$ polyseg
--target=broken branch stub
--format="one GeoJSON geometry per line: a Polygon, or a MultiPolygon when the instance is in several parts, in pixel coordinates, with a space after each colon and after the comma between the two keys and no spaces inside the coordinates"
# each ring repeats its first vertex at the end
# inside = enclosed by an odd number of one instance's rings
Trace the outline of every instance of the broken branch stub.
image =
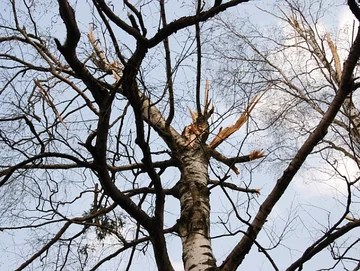
{"type": "Polygon", "coordinates": [[[211,116],[214,111],[214,105],[209,111],[209,107],[212,100],[208,101],[209,83],[206,79],[205,91],[204,106],[203,112],[199,112],[199,114],[193,111],[189,107],[190,114],[192,118],[192,123],[184,128],[182,135],[187,138],[187,145],[193,146],[196,140],[200,142],[205,143],[208,137],[209,133],[209,125],[208,120],[211,116]]]}
{"type": "Polygon", "coordinates": [[[252,151],[249,155],[249,160],[253,160],[264,157],[266,155],[260,150],[256,150],[252,151]]]}

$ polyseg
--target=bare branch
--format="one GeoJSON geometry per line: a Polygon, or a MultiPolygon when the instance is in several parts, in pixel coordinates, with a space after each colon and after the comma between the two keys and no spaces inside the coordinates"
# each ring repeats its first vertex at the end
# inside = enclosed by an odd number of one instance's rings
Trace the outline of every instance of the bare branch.
{"type": "MultiPolygon", "coordinates": [[[[174,117],[174,112],[175,108],[174,101],[174,93],[172,75],[172,71],[171,58],[169,42],[168,38],[165,38],[163,42],[165,51],[166,71],[167,81],[166,89],[167,87],[169,94],[169,114],[166,120],[166,124],[167,130],[174,117]]],[[[160,0],[160,7],[162,23],[163,27],[167,26],[166,15],[164,0],[160,0]]]]}
{"type": "Polygon", "coordinates": [[[260,195],[260,189],[255,189],[245,188],[239,187],[234,184],[226,182],[220,181],[209,180],[209,182],[207,183],[214,185],[210,188],[214,188],[215,186],[219,186],[219,185],[224,187],[229,188],[232,190],[241,192],[250,193],[258,195],[260,195]]]}
{"type": "Polygon", "coordinates": [[[263,203],[250,227],[248,228],[247,233],[232,251],[222,265],[222,270],[232,270],[241,264],[245,256],[250,250],[253,244],[253,242],[262,228],[267,218],[275,204],[281,197],[297,172],[313,149],[325,136],[328,128],[331,124],[346,98],[352,90],[352,75],[357,62],[360,56],[360,30],[358,33],[345,63],[339,89],[331,104],[314,131],[310,135],[292,160],[283,174],[278,180],[272,191],[263,203]]]}
{"type": "Polygon", "coordinates": [[[355,220],[357,221],[350,222],[343,226],[339,228],[334,232],[326,236],[326,238],[315,246],[310,249],[306,250],[306,254],[301,257],[297,260],[290,266],[285,270],[289,271],[295,270],[297,269],[303,265],[306,261],[310,259],[315,255],[328,246],[335,240],[344,235],[351,230],[355,228],[360,227],[360,220],[355,220]]]}

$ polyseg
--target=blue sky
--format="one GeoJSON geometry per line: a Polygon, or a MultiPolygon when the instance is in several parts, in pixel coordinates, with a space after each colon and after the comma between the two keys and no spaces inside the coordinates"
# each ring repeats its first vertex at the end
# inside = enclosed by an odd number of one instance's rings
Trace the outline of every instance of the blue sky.
{"type": "MultiPolygon", "coordinates": [[[[311,182],[309,176],[323,178],[320,173],[303,170],[295,179],[284,196],[275,207],[270,217],[267,229],[259,236],[259,241],[269,243],[268,236],[272,234],[277,235],[287,223],[291,223],[293,231],[285,233],[285,244],[270,252],[282,270],[286,267],[300,255],[302,250],[318,236],[318,221],[325,222],[329,218],[334,219],[344,210],[337,200],[342,197],[340,189],[331,189],[334,187],[338,188],[339,184],[326,182],[311,182]]],[[[261,195],[255,199],[258,203],[262,202],[271,190],[281,172],[272,172],[269,165],[262,166],[258,171],[256,162],[243,166],[239,176],[232,175],[231,181],[237,184],[241,184],[242,178],[251,179],[251,188],[261,188],[261,195]]],[[[242,16],[248,14],[254,22],[261,25],[276,24],[276,21],[258,10],[257,6],[268,8],[273,5],[273,1],[252,1],[229,11],[226,16],[242,16]]],[[[12,262],[16,257],[17,248],[12,246],[12,241],[16,240],[22,242],[25,236],[21,235],[12,236],[2,232],[0,246],[2,251],[6,251],[8,247],[16,253],[11,255],[1,254],[0,259],[0,267],[10,270],[17,265],[12,262]]],[[[241,270],[270,270],[269,262],[254,247],[241,266],[241,270]]],[[[352,16],[346,7],[337,8],[324,19],[324,24],[330,29],[340,28],[339,21],[342,27],[347,22],[352,21],[352,16]]],[[[232,248],[241,238],[240,234],[234,237],[228,237],[222,240],[218,239],[213,240],[214,252],[220,264],[232,248]]],[[[182,270],[181,253],[181,244],[178,237],[168,237],[168,246],[171,258],[177,271],[182,270]]],[[[224,209],[227,201],[219,190],[214,190],[211,195],[212,211],[212,217],[215,222],[218,215],[224,215],[224,209]]],[[[152,257],[152,252],[150,247],[148,251],[149,255],[144,257],[141,253],[135,256],[133,270],[156,270],[152,257]]],[[[82,28],[85,32],[91,19],[88,12],[80,12],[88,9],[84,1],[77,1],[77,18],[82,28]]],[[[171,198],[166,203],[172,214],[168,214],[167,221],[169,225],[176,219],[179,208],[177,201],[171,198]]],[[[322,265],[322,263],[328,261],[328,255],[321,253],[306,266],[306,270],[314,270],[322,265]]],[[[100,270],[121,270],[126,263],[127,257],[119,258],[105,266],[100,270]]],[[[56,37],[61,39],[64,27],[58,24],[58,20],[52,34],[56,37]]],[[[190,121],[189,113],[175,122],[180,126],[190,121]]],[[[246,204],[246,196],[234,194],[230,194],[241,203],[246,204]]],[[[245,133],[241,131],[232,138],[234,145],[245,133]]],[[[40,21],[45,25],[51,20],[45,14],[40,21]]],[[[177,181],[170,172],[165,178],[170,182],[177,181]]],[[[232,226],[237,229],[242,227],[238,221],[234,220],[232,226]]],[[[222,232],[219,227],[215,225],[212,235],[222,232]]],[[[249,206],[252,213],[256,212],[258,204],[249,206]]],[[[157,22],[150,17],[146,20],[155,26],[157,22]]],[[[181,9],[176,8],[173,13],[178,16],[181,9]]],[[[219,105],[217,110],[226,109],[226,105],[219,105]]],[[[112,245],[112,240],[106,240],[110,250],[112,245]]],[[[179,73],[179,82],[186,80],[180,77],[186,75],[179,73]]],[[[157,75],[154,71],[152,74],[156,80],[157,75]]],[[[349,175],[356,174],[349,169],[349,175]]],[[[99,245],[101,250],[108,247],[99,245]]],[[[227,122],[231,123],[233,119],[229,118],[227,122]]],[[[160,71],[158,77],[163,77],[160,71]]],[[[334,270],[344,270],[340,267],[334,270]]],[[[1,16],[8,16],[7,12],[1,16]]],[[[181,1],[176,3],[181,5],[181,1]]],[[[313,160],[314,165],[317,160],[313,160]]]]}

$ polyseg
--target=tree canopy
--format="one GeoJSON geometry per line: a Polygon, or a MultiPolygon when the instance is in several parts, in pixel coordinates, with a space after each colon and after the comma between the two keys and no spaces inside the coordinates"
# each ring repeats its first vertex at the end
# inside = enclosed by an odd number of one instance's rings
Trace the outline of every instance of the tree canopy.
{"type": "Polygon", "coordinates": [[[2,1],[0,21],[0,156],[0,246],[0,268],[19,270],[137,270],[145,268],[163,270],[236,270],[240,268],[255,270],[328,270],[340,268],[357,271],[360,267],[359,226],[359,151],[360,147],[359,80],[360,35],[359,31],[360,9],[355,0],[342,4],[318,0],[280,0],[270,7],[263,1],[234,0],[228,1],[103,1],[10,1],[2,1]],[[334,29],[328,22],[343,15],[351,16],[350,24],[339,24],[334,29]]]}

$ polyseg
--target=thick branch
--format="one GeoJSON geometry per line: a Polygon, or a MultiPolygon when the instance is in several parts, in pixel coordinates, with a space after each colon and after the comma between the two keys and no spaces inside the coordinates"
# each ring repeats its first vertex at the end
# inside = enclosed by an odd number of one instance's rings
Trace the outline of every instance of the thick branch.
{"type": "MultiPolygon", "coordinates": [[[[136,40],[144,42],[146,40],[137,29],[127,24],[116,15],[115,14],[103,0],[94,0],[94,1],[108,17],[110,20],[127,33],[134,37],[136,40]]],[[[141,27],[143,28],[143,24],[141,27]]]]}
{"type": "Polygon", "coordinates": [[[68,63],[77,75],[82,79],[85,84],[89,89],[98,104],[102,103],[107,97],[107,92],[105,88],[93,77],[87,69],[85,65],[77,58],[76,52],[76,48],[78,43],[80,39],[80,32],[75,19],[75,14],[73,9],[69,4],[67,0],[58,0],[59,6],[60,14],[66,26],[67,31],[66,36],[66,40],[63,46],[58,39],[54,39],[58,49],[65,58],[68,63]]]}
{"type": "Polygon", "coordinates": [[[355,228],[360,226],[360,220],[356,220],[348,223],[331,234],[325,239],[310,250],[286,269],[288,271],[292,271],[302,266],[302,264],[310,259],[315,255],[321,251],[340,237],[344,235],[351,230],[355,228]]]}
{"type": "MultiPolygon", "coordinates": [[[[145,221],[150,223],[147,223],[146,228],[150,234],[154,250],[155,257],[157,264],[159,270],[172,270],[171,263],[167,252],[165,238],[163,233],[164,219],[164,212],[165,194],[162,186],[160,177],[155,170],[153,166],[152,157],[148,140],[145,139],[145,135],[144,118],[149,107],[144,108],[144,102],[143,98],[148,101],[140,92],[137,85],[136,76],[142,62],[145,57],[148,50],[140,41],[138,41],[136,50],[125,66],[122,79],[122,87],[123,93],[128,99],[134,111],[136,130],[136,143],[140,148],[143,154],[142,162],[144,163],[145,169],[153,184],[156,191],[155,206],[155,215],[151,221],[145,221]]],[[[162,133],[165,134],[171,129],[162,129],[162,133]]],[[[150,126],[156,126],[156,123],[151,123],[150,126]]],[[[158,117],[163,120],[161,113],[158,117]]]]}
{"type": "Polygon", "coordinates": [[[239,174],[239,172],[235,165],[237,163],[242,163],[251,161],[265,156],[264,155],[261,151],[254,151],[252,152],[248,155],[240,156],[229,158],[226,157],[219,152],[213,149],[209,149],[209,155],[218,161],[223,163],[228,166],[237,174],[239,174]]]}
{"type": "Polygon", "coordinates": [[[315,146],[323,139],[327,132],[328,127],[330,126],[346,98],[352,90],[352,74],[360,55],[360,35],[359,31],[345,63],[339,89],[334,99],[315,130],[313,131],[294,157],[282,176],[277,182],[272,191],[261,206],[252,224],[248,227],[246,235],[241,240],[235,247],[224,262],[222,266],[222,270],[235,270],[242,262],[245,257],[249,252],[258,234],[262,228],[274,206],[284,193],[293,178],[315,146]]]}
{"type": "MultiPolygon", "coordinates": [[[[76,47],[80,38],[78,26],[75,20],[74,11],[66,0],[58,0],[59,4],[60,12],[62,18],[67,27],[67,38],[64,46],[63,47],[57,39],[55,41],[60,52],[62,53],[69,64],[76,73],[83,81],[90,90],[100,108],[99,118],[97,130],[96,144],[94,148],[87,146],[94,158],[94,166],[97,170],[99,179],[107,194],[142,225],[149,230],[150,224],[150,217],[129,198],[120,191],[112,181],[107,170],[107,164],[106,160],[107,154],[107,141],[109,129],[109,121],[111,113],[111,102],[114,96],[109,96],[107,90],[89,73],[84,64],[80,62],[76,55],[76,47]]],[[[137,64],[132,62],[133,58],[129,62],[130,65],[137,64]]],[[[134,65],[137,72],[138,65],[134,65]]],[[[135,76],[132,77],[134,80],[135,76]]]]}
{"type": "Polygon", "coordinates": [[[141,12],[140,12],[135,8],[136,7],[127,1],[129,0],[124,0],[125,5],[135,14],[139,21],[143,36],[145,37],[147,33],[147,28],[146,30],[145,26],[141,12]]]}
{"type": "Polygon", "coordinates": [[[182,17],[172,22],[158,31],[152,38],[148,40],[148,47],[150,48],[155,46],[163,41],[163,40],[179,30],[193,25],[198,22],[202,22],[207,20],[213,17],[223,11],[229,8],[237,5],[241,3],[249,2],[249,0],[233,0],[218,6],[212,8],[205,12],[201,12],[198,14],[191,16],[182,17]]]}
{"type": "Polygon", "coordinates": [[[350,9],[354,15],[357,19],[359,22],[360,20],[360,10],[358,5],[355,0],[348,0],[348,4],[350,9]]]}

